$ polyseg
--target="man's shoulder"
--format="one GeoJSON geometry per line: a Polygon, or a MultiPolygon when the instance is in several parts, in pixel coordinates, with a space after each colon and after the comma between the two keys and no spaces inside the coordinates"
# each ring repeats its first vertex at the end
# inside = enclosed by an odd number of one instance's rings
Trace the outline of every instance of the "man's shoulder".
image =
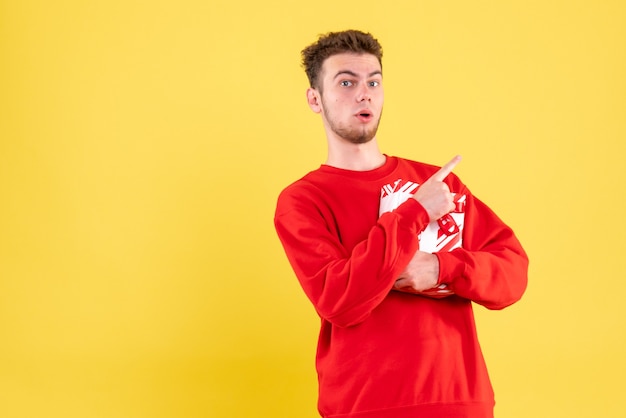
{"type": "Polygon", "coordinates": [[[320,174],[321,168],[317,168],[305,174],[297,180],[293,181],[285,187],[283,189],[279,195],[279,201],[287,199],[300,198],[316,194],[316,190],[320,188],[320,183],[323,183],[325,175],[320,174]]]}
{"type": "Polygon", "coordinates": [[[283,191],[285,191],[304,188],[305,189],[312,187],[316,183],[324,182],[326,176],[322,172],[321,166],[308,172],[299,178],[293,181],[286,186],[283,191]]]}

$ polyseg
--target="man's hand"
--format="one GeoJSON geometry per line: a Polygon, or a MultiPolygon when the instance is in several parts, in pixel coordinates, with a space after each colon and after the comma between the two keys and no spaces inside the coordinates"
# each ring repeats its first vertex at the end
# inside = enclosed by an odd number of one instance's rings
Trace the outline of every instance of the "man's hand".
{"type": "Polygon", "coordinates": [[[433,288],[437,285],[439,273],[439,262],[436,256],[427,252],[417,251],[397,280],[394,285],[394,289],[412,293],[419,293],[433,288]]]}
{"type": "Polygon", "coordinates": [[[438,259],[435,255],[425,252],[417,251],[394,285],[394,290],[407,293],[411,293],[438,299],[455,294],[444,284],[437,285],[439,270],[439,264],[438,259]]]}
{"type": "Polygon", "coordinates": [[[448,187],[443,181],[452,171],[461,159],[460,155],[455,157],[421,185],[413,196],[425,209],[429,215],[431,222],[435,221],[444,216],[453,210],[455,206],[453,200],[453,196],[448,187]]]}

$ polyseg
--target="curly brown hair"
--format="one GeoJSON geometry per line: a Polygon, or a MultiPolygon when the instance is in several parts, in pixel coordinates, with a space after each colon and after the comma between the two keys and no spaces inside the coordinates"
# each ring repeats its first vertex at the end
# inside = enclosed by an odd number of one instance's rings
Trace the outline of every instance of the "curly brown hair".
{"type": "Polygon", "coordinates": [[[329,56],[347,52],[359,54],[372,54],[377,58],[382,68],[382,47],[378,41],[371,34],[356,30],[348,30],[339,32],[330,32],[320,36],[316,42],[308,46],[301,52],[303,65],[311,87],[321,90],[321,85],[318,85],[318,78],[322,68],[323,63],[329,56]]]}

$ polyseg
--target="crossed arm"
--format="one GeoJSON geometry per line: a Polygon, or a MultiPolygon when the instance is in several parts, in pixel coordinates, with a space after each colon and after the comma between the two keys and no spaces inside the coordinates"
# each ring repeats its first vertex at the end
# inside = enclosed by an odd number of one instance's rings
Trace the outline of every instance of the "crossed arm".
{"type": "Polygon", "coordinates": [[[307,183],[281,197],[275,221],[277,230],[292,266],[304,290],[321,317],[340,326],[350,326],[363,321],[387,296],[390,289],[434,297],[454,294],[494,309],[505,307],[520,298],[526,286],[527,258],[512,231],[483,203],[472,197],[467,205],[466,219],[480,220],[480,228],[464,229],[463,247],[450,252],[430,254],[419,250],[417,236],[425,225],[442,217],[454,209],[453,196],[444,181],[461,158],[456,157],[420,186],[412,197],[393,212],[380,217],[365,239],[348,251],[338,239],[333,222],[327,223],[335,217],[327,206],[311,205],[308,197],[312,186],[307,183]]]}

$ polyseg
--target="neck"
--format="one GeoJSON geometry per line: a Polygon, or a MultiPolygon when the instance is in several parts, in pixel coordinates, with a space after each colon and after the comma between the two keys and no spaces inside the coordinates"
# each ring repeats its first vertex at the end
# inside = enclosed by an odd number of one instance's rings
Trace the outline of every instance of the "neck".
{"type": "Polygon", "coordinates": [[[380,151],[375,137],[368,142],[363,144],[355,144],[346,142],[329,144],[326,165],[338,168],[355,171],[367,171],[375,169],[385,164],[386,158],[380,151]]]}

